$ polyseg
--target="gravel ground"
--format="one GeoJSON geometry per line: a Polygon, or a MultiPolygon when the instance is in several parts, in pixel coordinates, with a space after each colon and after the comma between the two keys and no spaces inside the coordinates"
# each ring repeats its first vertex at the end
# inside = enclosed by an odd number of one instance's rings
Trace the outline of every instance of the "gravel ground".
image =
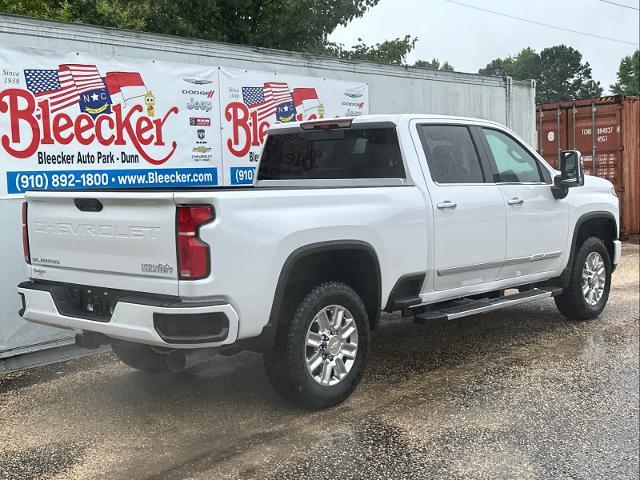
{"type": "Polygon", "coordinates": [[[0,479],[279,479],[552,479],[616,479],[639,478],[639,312],[638,245],[625,244],[623,263],[614,275],[614,287],[607,308],[598,320],[583,323],[564,321],[550,300],[437,325],[422,326],[388,315],[372,338],[369,368],[363,383],[347,402],[331,410],[312,413],[300,411],[281,401],[268,386],[259,355],[249,353],[217,358],[186,375],[148,376],[125,366],[109,353],[0,377],[0,479]]]}

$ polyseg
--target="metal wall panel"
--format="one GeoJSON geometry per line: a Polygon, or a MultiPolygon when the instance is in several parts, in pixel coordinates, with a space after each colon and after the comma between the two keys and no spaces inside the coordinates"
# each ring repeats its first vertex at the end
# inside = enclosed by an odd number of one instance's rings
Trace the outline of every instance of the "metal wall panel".
{"type": "Polygon", "coordinates": [[[530,109],[528,105],[535,104],[535,81],[527,82],[513,82],[510,95],[506,97],[510,105],[508,121],[504,123],[520,135],[531,145],[536,149],[538,144],[538,138],[536,130],[536,117],[535,110],[530,109]]]}
{"type": "MultiPolygon", "coordinates": [[[[96,56],[122,56],[154,59],[195,64],[269,71],[365,82],[369,83],[370,113],[430,113],[476,117],[496,121],[509,126],[532,145],[536,145],[535,122],[535,84],[531,82],[514,82],[508,79],[453,72],[444,72],[398,66],[382,65],[368,62],[352,61],[282,51],[204,41],[91,26],[0,15],[0,44],[4,46],[27,47],[70,52],[84,52],[96,56]]],[[[15,287],[23,278],[23,272],[19,220],[19,200],[0,200],[0,258],[3,264],[3,274],[0,278],[0,301],[4,307],[0,311],[0,357],[37,349],[71,339],[71,333],[28,324],[16,315],[19,307],[15,287]]]]}

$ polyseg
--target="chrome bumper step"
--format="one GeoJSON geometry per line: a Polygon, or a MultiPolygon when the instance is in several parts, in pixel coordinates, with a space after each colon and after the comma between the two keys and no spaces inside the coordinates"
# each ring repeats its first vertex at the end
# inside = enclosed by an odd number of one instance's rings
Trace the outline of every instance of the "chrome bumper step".
{"type": "Polygon", "coordinates": [[[463,303],[449,307],[420,313],[416,315],[414,321],[422,324],[434,321],[453,320],[468,316],[500,309],[558,295],[562,292],[562,288],[550,287],[539,287],[523,292],[491,299],[473,300],[462,301],[463,303]]]}

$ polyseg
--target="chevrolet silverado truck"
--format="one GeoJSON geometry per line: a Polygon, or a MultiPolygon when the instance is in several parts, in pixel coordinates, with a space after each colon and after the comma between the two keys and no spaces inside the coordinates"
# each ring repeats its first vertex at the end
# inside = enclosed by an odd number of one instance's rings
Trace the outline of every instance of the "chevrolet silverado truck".
{"type": "Polygon", "coordinates": [[[561,152],[558,172],[510,130],[496,123],[475,119],[421,115],[372,115],[273,126],[269,132],[252,187],[153,191],[104,191],[28,192],[23,208],[23,245],[29,280],[18,285],[22,317],[32,322],[76,330],[78,344],[89,347],[109,342],[117,356],[130,367],[150,372],[181,371],[217,354],[230,355],[243,350],[262,352],[268,379],[281,396],[310,408],[325,408],[341,402],[353,392],[366,370],[370,331],[377,329],[381,312],[397,312],[418,322],[445,321],[551,297],[564,317],[585,321],[601,314],[608,300],[612,272],[620,258],[618,201],[611,182],[584,175],[579,151],[561,152]]]}

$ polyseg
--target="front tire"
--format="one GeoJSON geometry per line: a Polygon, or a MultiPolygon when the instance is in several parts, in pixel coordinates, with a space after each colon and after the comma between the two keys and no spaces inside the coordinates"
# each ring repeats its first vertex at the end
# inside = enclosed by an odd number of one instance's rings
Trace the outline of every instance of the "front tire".
{"type": "Polygon", "coordinates": [[[575,254],[569,284],[559,296],[555,297],[555,303],[561,314],[570,319],[587,320],[597,317],[605,307],[610,293],[612,268],[608,251],[603,241],[596,237],[589,237],[583,243],[575,254]]]}
{"type": "Polygon", "coordinates": [[[147,345],[134,343],[120,340],[112,340],[111,345],[113,351],[120,360],[127,365],[135,369],[150,373],[161,373],[170,372],[167,362],[167,354],[159,353],[151,347],[147,345]]]}
{"type": "Polygon", "coordinates": [[[364,303],[356,292],[346,284],[338,282],[327,282],[314,287],[299,304],[286,330],[279,331],[273,350],[264,354],[264,360],[267,376],[277,393],[287,400],[306,408],[315,409],[327,408],[343,402],[355,389],[363,376],[368,356],[369,321],[364,303]]]}

